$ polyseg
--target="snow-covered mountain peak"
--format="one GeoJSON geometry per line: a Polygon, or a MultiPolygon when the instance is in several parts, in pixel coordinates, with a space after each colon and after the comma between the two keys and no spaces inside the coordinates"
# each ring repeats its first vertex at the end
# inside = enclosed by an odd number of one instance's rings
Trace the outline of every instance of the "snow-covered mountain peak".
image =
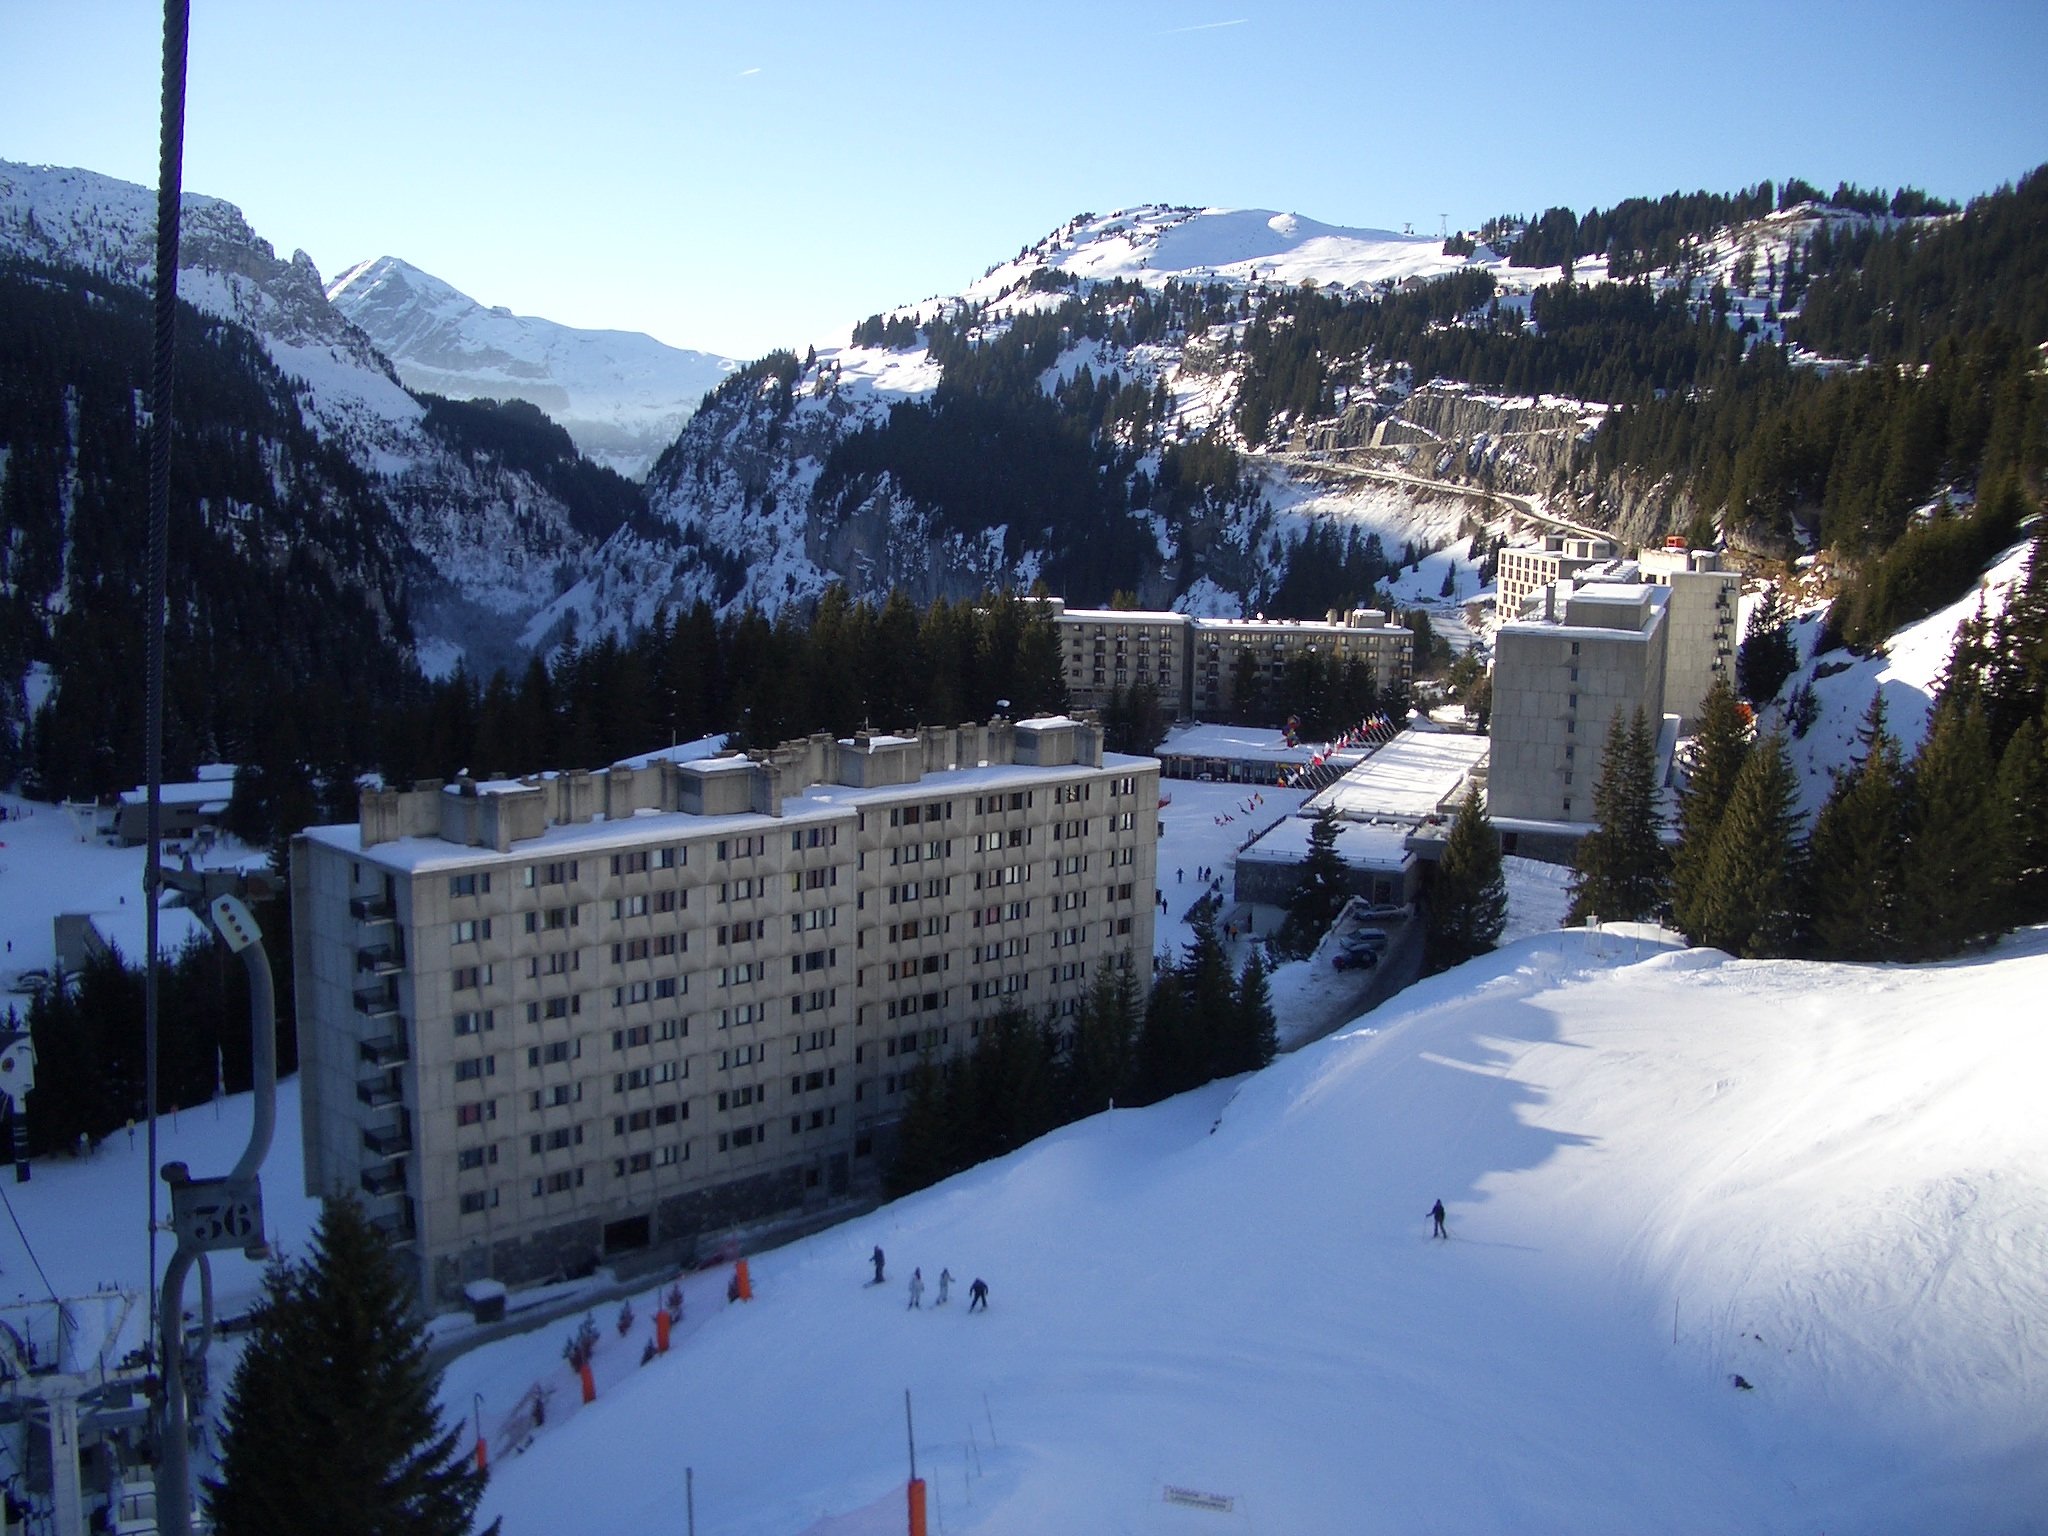
{"type": "Polygon", "coordinates": [[[545,411],[566,429],[584,454],[629,475],[641,476],[679,431],[705,393],[737,365],[729,358],[671,347],[644,333],[579,329],[481,304],[449,283],[398,258],[387,255],[349,267],[327,285],[326,299],[376,340],[409,386],[458,399],[523,399],[545,411]]]}
{"type": "MultiPolygon", "coordinates": [[[[1173,280],[1271,281],[1362,288],[1450,272],[1474,264],[1475,259],[1444,255],[1441,239],[1376,229],[1328,225],[1293,212],[1221,207],[1197,208],[1144,205],[1103,215],[1082,215],[992,270],[966,292],[969,299],[992,300],[1003,296],[1040,269],[1087,281],[1126,280],[1154,287],[1173,280]]],[[[1490,256],[1483,263],[1501,269],[1490,256]]]]}

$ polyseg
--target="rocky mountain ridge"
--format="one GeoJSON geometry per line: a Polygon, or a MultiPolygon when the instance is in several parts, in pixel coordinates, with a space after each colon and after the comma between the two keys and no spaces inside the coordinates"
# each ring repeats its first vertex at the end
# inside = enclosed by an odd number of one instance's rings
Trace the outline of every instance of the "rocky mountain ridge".
{"type": "Polygon", "coordinates": [[[324,285],[327,301],[371,338],[407,387],[458,399],[521,399],[536,406],[565,428],[585,457],[638,480],[677,435],[704,395],[736,366],[732,359],[668,346],[641,332],[583,330],[485,305],[398,258],[386,256],[353,265],[324,285]]]}
{"type": "MultiPolygon", "coordinates": [[[[403,638],[429,673],[461,663],[483,672],[524,659],[522,635],[535,615],[590,573],[600,544],[625,521],[618,511],[593,531],[590,515],[501,454],[428,429],[427,408],[400,383],[396,371],[367,335],[328,301],[319,272],[303,250],[284,262],[231,203],[187,193],[181,220],[179,296],[201,311],[246,329],[285,378],[298,411],[320,439],[341,449],[403,532],[397,558],[404,590],[387,595],[386,607],[411,613],[412,631],[403,638]]],[[[154,253],[154,196],[149,190],[87,171],[0,163],[0,255],[85,269],[146,292],[154,253]]]]}

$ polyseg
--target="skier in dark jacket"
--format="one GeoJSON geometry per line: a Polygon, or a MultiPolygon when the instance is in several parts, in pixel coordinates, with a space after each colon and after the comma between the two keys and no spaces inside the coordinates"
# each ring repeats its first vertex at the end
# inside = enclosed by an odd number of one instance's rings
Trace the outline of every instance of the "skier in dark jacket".
{"type": "Polygon", "coordinates": [[[987,1309],[988,1286],[984,1280],[977,1278],[970,1285],[970,1312],[987,1309]]]}
{"type": "Polygon", "coordinates": [[[871,1257],[871,1261],[874,1267],[874,1276],[873,1283],[878,1285],[884,1282],[884,1269],[885,1259],[883,1250],[878,1244],[874,1249],[871,1257]]]}
{"type": "Polygon", "coordinates": [[[1445,1209],[1442,1202],[1439,1198],[1433,1205],[1429,1213],[1434,1225],[1432,1237],[1447,1239],[1448,1234],[1445,1225],[1445,1209]]]}

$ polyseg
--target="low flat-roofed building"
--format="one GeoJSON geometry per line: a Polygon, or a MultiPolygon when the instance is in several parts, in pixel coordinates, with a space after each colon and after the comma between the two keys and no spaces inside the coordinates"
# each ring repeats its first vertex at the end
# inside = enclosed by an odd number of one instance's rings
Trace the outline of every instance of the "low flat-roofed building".
{"type": "Polygon", "coordinates": [[[1434,860],[1441,842],[1429,835],[1454,814],[1468,784],[1483,774],[1490,747],[1488,737],[1412,727],[1370,754],[1239,853],[1235,866],[1233,893],[1237,901],[1286,906],[1299,887],[1311,828],[1324,808],[1335,813],[1338,823],[1337,853],[1352,873],[1352,892],[1378,904],[1404,904],[1414,899],[1421,882],[1421,864],[1434,860]]]}
{"type": "Polygon", "coordinates": [[[1171,729],[1155,750],[1164,778],[1270,785],[1308,769],[1319,758],[1345,767],[1364,760],[1369,749],[1361,745],[1329,751],[1326,743],[1289,742],[1281,730],[1249,726],[1194,724],[1171,729]]]}
{"type": "MultiPolygon", "coordinates": [[[[226,814],[233,795],[236,768],[232,765],[209,765],[195,781],[159,784],[159,825],[161,837],[169,841],[185,841],[194,837],[204,828],[217,827],[226,814]]],[[[147,841],[148,801],[146,785],[119,794],[114,819],[114,834],[124,846],[134,846],[147,841]]]]}
{"type": "Polygon", "coordinates": [[[1307,802],[1302,813],[1312,815],[1328,804],[1343,820],[1417,826],[1455,813],[1468,783],[1482,774],[1492,746],[1489,737],[1450,731],[1410,728],[1358,764],[1307,802]]]}
{"type": "MultiPolygon", "coordinates": [[[[1420,862],[1409,844],[1409,828],[1388,823],[1338,821],[1335,852],[1345,866],[1351,892],[1379,905],[1402,905],[1413,900],[1421,884],[1420,862]]],[[[1315,818],[1298,814],[1285,817],[1237,855],[1233,871],[1232,897],[1240,903],[1285,907],[1299,891],[1315,818]]]]}

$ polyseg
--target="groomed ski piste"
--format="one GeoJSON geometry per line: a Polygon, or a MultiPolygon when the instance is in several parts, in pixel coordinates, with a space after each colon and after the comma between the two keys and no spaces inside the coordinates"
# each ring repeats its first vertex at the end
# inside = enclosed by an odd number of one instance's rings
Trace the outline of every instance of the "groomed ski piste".
{"type": "MultiPolygon", "coordinates": [[[[625,1339],[599,1304],[598,1401],[583,1408],[560,1352],[573,1317],[457,1358],[443,1380],[448,1422],[468,1424],[479,1392],[495,1458],[484,1509],[511,1536],[620,1536],[681,1530],[687,1475],[700,1530],[767,1536],[863,1536],[904,1530],[904,1391],[910,1391],[935,1532],[2022,1532],[2048,1529],[2048,1426],[2041,1318],[2048,1315],[2048,1122],[2034,1101],[2048,1058],[2037,1002],[2048,985],[2048,930],[2030,930],[1973,959],[1919,968],[1734,961],[1645,930],[1542,933],[1413,989],[1379,1012],[1256,1073],[1144,1109],[1111,1110],[838,1229],[749,1258],[754,1300],[728,1306],[723,1269],[694,1276],[674,1348],[642,1367],[653,1287],[625,1339]],[[550,1392],[548,1421],[513,1455],[501,1421],[536,1382],[550,1392]],[[968,1315],[964,1287],[988,1280],[988,1313],[968,1315]],[[1441,1196],[1450,1240],[1432,1241],[1426,1211],[1441,1196]],[[889,1283],[866,1286],[874,1245],[887,1250],[889,1283]],[[930,1286],[921,1311],[906,1307],[913,1266],[930,1286]],[[934,1305],[940,1268],[957,1277],[950,1305],[934,1305]]],[[[140,1161],[116,1137],[87,1163],[51,1159],[10,1198],[60,1289],[112,1278],[135,1243],[99,1247],[140,1203],[140,1161]]],[[[239,1147],[247,1099],[182,1115],[165,1151],[223,1168],[239,1147]]],[[[287,1113],[267,1176],[273,1230],[301,1244],[311,1210],[295,1199],[297,1116],[287,1113]]],[[[0,1261],[16,1289],[37,1289],[10,1232],[0,1261]]]]}

